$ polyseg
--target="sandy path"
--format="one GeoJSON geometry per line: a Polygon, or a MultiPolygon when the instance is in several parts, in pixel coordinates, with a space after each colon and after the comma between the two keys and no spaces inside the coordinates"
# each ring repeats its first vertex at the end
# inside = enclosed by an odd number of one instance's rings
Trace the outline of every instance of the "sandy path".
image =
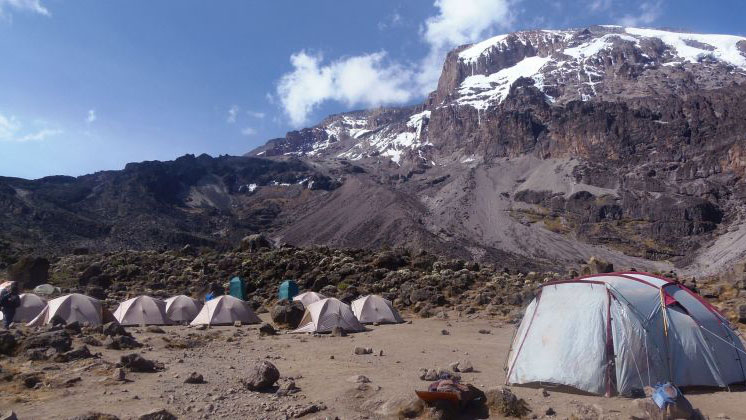
{"type": "MultiPolygon", "coordinates": [[[[167,370],[161,373],[127,373],[132,382],[117,383],[107,378],[104,373],[74,371],[75,367],[84,366],[86,362],[76,362],[64,365],[60,375],[81,375],[82,381],[70,388],[18,392],[13,396],[4,391],[0,401],[1,412],[11,408],[22,418],[64,418],[94,410],[129,418],[153,409],[165,407],[181,418],[285,418],[284,408],[306,406],[312,402],[324,402],[328,409],[304,418],[339,417],[343,419],[381,417],[372,411],[382,402],[426,388],[427,382],[418,380],[418,368],[447,368],[449,363],[469,358],[477,372],[463,374],[463,379],[485,390],[504,383],[503,363],[512,338],[513,326],[485,320],[451,319],[415,319],[413,323],[372,327],[370,331],[343,337],[317,337],[302,335],[280,335],[273,337],[260,337],[255,326],[241,327],[242,335],[227,342],[240,328],[216,327],[204,332],[182,327],[165,327],[168,333],[184,336],[188,333],[220,335],[203,347],[186,350],[168,350],[160,334],[133,332],[137,339],[150,345],[153,349],[144,351],[143,356],[165,362],[167,370]],[[282,375],[293,377],[302,392],[286,397],[276,397],[271,394],[252,393],[243,389],[239,381],[249,361],[268,357],[278,367],[282,375]],[[366,392],[357,391],[348,378],[354,375],[366,375],[374,388],[366,392]],[[201,385],[185,385],[182,380],[193,370],[203,374],[208,383],[201,385]],[[353,355],[355,346],[373,347],[373,355],[353,355]],[[490,329],[491,334],[479,334],[479,329],[490,329]],[[18,396],[28,402],[13,402],[18,396]],[[443,329],[449,330],[450,335],[441,335],[443,329]]],[[[577,410],[578,404],[599,405],[607,418],[627,418],[632,412],[633,400],[566,394],[549,389],[550,397],[543,397],[538,389],[511,387],[517,395],[527,400],[534,413],[542,417],[549,407],[555,409],[558,418],[568,417],[577,410]]],[[[689,395],[693,405],[712,417],[722,413],[733,419],[746,418],[746,400],[743,392],[721,392],[689,395]]],[[[103,359],[114,362],[127,351],[104,350],[103,359]]]]}

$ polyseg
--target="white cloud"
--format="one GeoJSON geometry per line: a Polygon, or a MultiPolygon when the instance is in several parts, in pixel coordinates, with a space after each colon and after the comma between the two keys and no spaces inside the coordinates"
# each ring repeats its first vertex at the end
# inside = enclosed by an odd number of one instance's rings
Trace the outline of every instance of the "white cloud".
{"type": "Polygon", "coordinates": [[[0,140],[10,140],[14,138],[17,132],[21,127],[20,123],[14,116],[8,117],[0,114],[0,140]]]}
{"type": "MultiPolygon", "coordinates": [[[[427,55],[418,62],[397,63],[387,59],[386,51],[343,58],[323,64],[322,57],[311,55],[303,51],[293,54],[290,59],[294,70],[280,77],[274,98],[283,107],[285,113],[296,126],[306,123],[311,112],[322,103],[328,101],[341,102],[349,106],[376,106],[390,104],[400,104],[426,95],[436,87],[446,53],[458,45],[480,41],[500,31],[506,31],[514,22],[513,6],[522,0],[435,0],[434,5],[438,10],[438,14],[426,20],[420,31],[421,39],[427,46],[427,55]]],[[[391,19],[391,24],[401,22],[402,17],[395,13],[391,19]]]]}
{"type": "Polygon", "coordinates": [[[97,117],[95,109],[92,109],[88,111],[86,120],[88,124],[92,123],[97,120],[97,117]]]}
{"type": "Polygon", "coordinates": [[[23,124],[14,116],[8,117],[0,113],[0,141],[13,142],[17,142],[40,141],[52,136],[54,136],[62,133],[62,130],[45,127],[40,123],[35,123],[33,128],[29,130],[23,130],[23,124]]]}
{"type": "Polygon", "coordinates": [[[646,1],[639,5],[639,13],[635,15],[628,14],[622,17],[619,22],[624,26],[640,26],[649,25],[653,23],[661,16],[663,7],[663,0],[659,0],[657,1],[646,1]]]}
{"type": "Polygon", "coordinates": [[[51,16],[51,14],[47,8],[42,5],[40,0],[0,0],[0,16],[4,16],[8,13],[7,10],[12,9],[19,11],[24,11],[31,12],[47,16],[51,16]]]}
{"type": "Polygon", "coordinates": [[[254,118],[262,119],[265,118],[266,114],[262,112],[248,110],[247,109],[246,114],[254,118]]]}
{"type": "Polygon", "coordinates": [[[439,14],[427,19],[422,30],[423,39],[429,46],[429,52],[421,66],[422,70],[417,79],[421,94],[425,95],[436,86],[442,67],[447,52],[456,46],[480,41],[501,31],[507,31],[515,21],[515,15],[513,9],[518,0],[436,0],[434,5],[439,9],[439,14]]]}
{"type": "Polygon", "coordinates": [[[227,122],[233,124],[231,123],[235,123],[240,109],[237,105],[234,105],[230,107],[228,111],[227,122]]]}
{"type": "Polygon", "coordinates": [[[612,0],[592,0],[590,3],[590,7],[591,11],[596,12],[604,11],[609,9],[610,8],[612,4],[612,0]]]}
{"type": "Polygon", "coordinates": [[[409,83],[413,77],[411,71],[403,66],[386,61],[386,52],[381,52],[340,59],[324,65],[321,55],[314,56],[302,51],[291,56],[291,60],[294,70],[282,76],[277,87],[277,97],[294,126],[306,123],[309,115],[318,105],[329,100],[341,102],[349,106],[375,106],[394,103],[402,103],[411,99],[413,95],[409,83]]]}
{"type": "Polygon", "coordinates": [[[398,11],[396,11],[385,20],[378,23],[377,26],[379,30],[384,31],[389,29],[395,27],[399,26],[403,24],[403,19],[401,15],[398,11]]]}
{"type": "Polygon", "coordinates": [[[241,130],[241,134],[245,136],[249,136],[253,135],[257,133],[257,130],[251,127],[246,127],[241,130]]]}
{"type": "Polygon", "coordinates": [[[60,134],[64,131],[57,129],[40,129],[40,130],[33,132],[17,138],[15,141],[21,142],[36,141],[40,141],[45,139],[49,137],[55,136],[60,134]]]}

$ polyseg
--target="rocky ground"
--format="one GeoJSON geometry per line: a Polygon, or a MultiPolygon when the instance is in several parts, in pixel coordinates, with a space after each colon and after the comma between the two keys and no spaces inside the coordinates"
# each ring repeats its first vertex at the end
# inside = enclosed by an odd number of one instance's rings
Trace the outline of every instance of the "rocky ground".
{"type": "MultiPolygon", "coordinates": [[[[180,251],[126,251],[103,254],[71,255],[47,262],[49,268],[33,258],[11,267],[14,277],[27,285],[37,283],[40,275],[59,288],[61,293],[82,292],[103,299],[111,311],[124,299],[143,293],[163,297],[181,293],[198,297],[212,281],[223,282],[238,274],[249,282],[249,300],[263,319],[272,322],[281,333],[264,335],[256,325],[202,329],[178,326],[127,328],[110,325],[95,328],[73,325],[35,330],[20,326],[0,336],[0,412],[12,409],[22,418],[71,418],[91,410],[128,418],[161,408],[181,418],[230,417],[267,418],[383,418],[404,415],[439,418],[440,414],[415,403],[412,391],[425,388],[438,369],[461,370],[462,378],[487,393],[493,408],[481,406],[463,415],[469,418],[494,414],[506,394],[495,388],[504,382],[503,366],[516,323],[521,319],[522,311],[542,282],[585,274],[625,269],[594,258],[569,272],[522,272],[502,266],[450,259],[395,249],[376,252],[350,249],[271,247],[259,236],[247,238],[240,249],[224,252],[186,247],[180,251]],[[286,278],[297,279],[300,287],[349,301],[363,294],[376,293],[391,299],[411,324],[372,326],[365,332],[342,337],[285,334],[281,328],[302,316],[302,309],[276,302],[277,286],[286,278]],[[251,373],[259,361],[272,363],[278,371],[271,386],[257,387],[250,377],[273,376],[271,367],[260,365],[258,374],[251,373]]],[[[626,418],[640,411],[634,400],[584,396],[514,387],[516,408],[521,397],[531,410],[526,416],[572,418],[626,418]]],[[[737,267],[721,277],[679,279],[712,301],[739,327],[746,326],[744,267],[737,267]]],[[[689,395],[695,406],[711,416],[739,417],[741,392],[707,392],[689,395]]]]}
{"type": "MultiPolygon", "coordinates": [[[[262,335],[257,326],[193,328],[179,326],[127,328],[138,347],[118,350],[99,344],[124,335],[116,328],[71,328],[41,333],[16,328],[14,335],[28,334],[28,338],[19,338],[16,356],[0,358],[0,412],[14,411],[19,418],[69,418],[89,413],[89,418],[105,418],[100,413],[132,419],[150,412],[164,410],[177,418],[356,419],[417,417],[428,418],[503,418],[506,412],[522,413],[527,418],[617,419],[646,418],[638,400],[568,394],[558,390],[510,387],[511,394],[500,388],[504,382],[503,367],[515,325],[451,311],[445,316],[421,320],[405,312],[409,324],[372,326],[367,331],[342,337],[286,334],[262,335]],[[456,414],[422,406],[415,397],[414,390],[425,390],[434,371],[449,371],[486,393],[488,402],[456,414]],[[359,348],[373,352],[355,351],[359,348]]],[[[693,405],[711,418],[743,418],[743,391],[711,391],[687,394],[693,405]]],[[[174,418],[161,413],[162,417],[146,416],[140,418],[174,418]]]]}

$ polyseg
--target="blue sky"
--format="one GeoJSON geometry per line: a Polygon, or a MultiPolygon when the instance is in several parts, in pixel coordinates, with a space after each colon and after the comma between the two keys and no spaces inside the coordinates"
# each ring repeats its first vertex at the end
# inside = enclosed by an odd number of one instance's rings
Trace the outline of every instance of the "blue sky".
{"type": "Polygon", "coordinates": [[[746,1],[720,0],[715,7],[707,2],[682,0],[574,0],[418,0],[218,1],[0,0],[0,175],[34,178],[55,174],[78,175],[106,169],[120,169],[129,161],[173,159],[186,153],[241,154],[292,129],[314,124],[330,113],[381,105],[398,105],[419,102],[435,85],[445,51],[455,46],[518,29],[580,27],[596,23],[619,23],[637,26],[670,27],[700,32],[746,35],[746,1]]]}

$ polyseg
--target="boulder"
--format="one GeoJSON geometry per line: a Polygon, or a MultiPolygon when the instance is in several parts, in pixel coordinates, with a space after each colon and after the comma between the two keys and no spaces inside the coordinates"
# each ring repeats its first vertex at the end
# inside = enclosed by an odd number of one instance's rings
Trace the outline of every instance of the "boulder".
{"type": "Polygon", "coordinates": [[[381,268],[390,270],[394,271],[406,265],[407,265],[407,260],[401,255],[390,251],[386,251],[379,254],[375,257],[373,261],[373,265],[377,268],[381,268]]]}
{"type": "Polygon", "coordinates": [[[455,362],[450,364],[449,366],[454,372],[458,372],[465,373],[471,372],[475,371],[470,361],[466,360],[462,360],[462,361],[455,362]]]}
{"type": "Polygon", "coordinates": [[[201,384],[205,383],[203,375],[197,373],[197,372],[193,372],[185,379],[184,383],[189,384],[201,384]]]}
{"type": "Polygon", "coordinates": [[[17,344],[16,338],[11,332],[7,331],[0,331],[0,354],[7,355],[11,355],[15,349],[17,344]]]}
{"type": "Polygon", "coordinates": [[[255,363],[251,367],[246,377],[241,382],[246,388],[252,391],[258,391],[265,390],[273,386],[280,376],[279,370],[271,362],[262,360],[255,363]]]}
{"type": "Polygon", "coordinates": [[[54,357],[54,361],[60,363],[65,363],[71,361],[89,358],[95,357],[90,352],[87,346],[84,345],[73,350],[63,353],[58,354],[54,357]]]}
{"type": "Polygon", "coordinates": [[[8,268],[8,274],[9,280],[18,282],[21,289],[31,289],[35,287],[48,282],[50,264],[48,260],[40,257],[25,256],[8,268]]]}
{"type": "Polygon", "coordinates": [[[28,336],[22,343],[22,349],[43,348],[53,348],[60,353],[68,351],[71,349],[72,340],[69,334],[64,330],[58,330],[54,331],[50,331],[28,336]]]}
{"type": "Polygon", "coordinates": [[[612,263],[608,262],[592,256],[589,259],[587,264],[590,272],[590,274],[598,274],[609,273],[614,272],[614,267],[612,263]]]}
{"type": "Polygon", "coordinates": [[[128,355],[121,356],[120,362],[122,366],[128,369],[133,372],[156,372],[164,369],[163,364],[156,361],[149,360],[144,358],[138,354],[133,353],[128,355]]]}
{"type": "Polygon", "coordinates": [[[103,343],[104,347],[108,349],[118,350],[129,349],[134,349],[142,347],[142,344],[137,341],[131,336],[108,336],[103,343]]]}
{"type": "Polygon", "coordinates": [[[130,335],[123,326],[122,326],[117,322],[110,322],[103,325],[102,333],[107,336],[128,336],[130,335]]]}
{"type": "Polygon", "coordinates": [[[259,328],[259,331],[261,335],[275,335],[276,331],[274,327],[269,323],[264,322],[259,328]]]}
{"type": "Polygon", "coordinates": [[[262,249],[268,249],[272,248],[272,244],[264,235],[260,234],[253,234],[245,237],[241,240],[240,249],[243,251],[247,251],[251,253],[256,252],[262,249]]]}
{"type": "Polygon", "coordinates": [[[486,391],[486,403],[490,412],[490,417],[500,418],[501,416],[506,417],[517,417],[521,418],[528,415],[531,410],[528,405],[523,399],[519,399],[508,387],[497,387],[486,391]]]}
{"type": "Polygon", "coordinates": [[[304,314],[305,310],[301,302],[294,301],[292,302],[284,300],[277,303],[271,310],[271,316],[272,320],[276,325],[287,328],[293,329],[297,328],[304,314]]]}
{"type": "Polygon", "coordinates": [[[138,420],[178,420],[178,417],[171,413],[165,409],[157,409],[152,411],[151,411],[141,415],[138,418],[138,420]]]}
{"type": "Polygon", "coordinates": [[[97,412],[87,412],[87,413],[77,416],[66,419],[68,420],[119,420],[119,417],[113,415],[97,412]]]}

